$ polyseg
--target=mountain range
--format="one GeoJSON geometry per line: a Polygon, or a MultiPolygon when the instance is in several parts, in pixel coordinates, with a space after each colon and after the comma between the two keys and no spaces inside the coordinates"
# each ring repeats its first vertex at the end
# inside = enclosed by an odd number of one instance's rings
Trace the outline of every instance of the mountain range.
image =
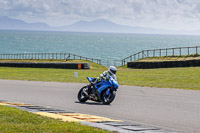
{"type": "Polygon", "coordinates": [[[2,16],[1,18],[0,16],[0,29],[16,30],[47,30],[51,28],[50,26],[44,23],[39,23],[41,22],[35,23],[27,23],[21,20],[15,19],[10,18],[6,16],[2,16]]]}
{"type": "Polygon", "coordinates": [[[174,31],[158,29],[142,27],[132,26],[134,27],[122,25],[114,23],[104,19],[98,19],[91,21],[85,21],[81,20],[70,25],[64,26],[56,26],[58,27],[49,26],[48,24],[37,22],[39,23],[28,23],[18,19],[13,19],[6,16],[2,16],[1,18],[0,16],[0,29],[13,30],[32,30],[51,31],[60,31],[79,32],[94,32],[113,33],[131,33],[158,34],[200,34],[200,31],[174,31]]]}

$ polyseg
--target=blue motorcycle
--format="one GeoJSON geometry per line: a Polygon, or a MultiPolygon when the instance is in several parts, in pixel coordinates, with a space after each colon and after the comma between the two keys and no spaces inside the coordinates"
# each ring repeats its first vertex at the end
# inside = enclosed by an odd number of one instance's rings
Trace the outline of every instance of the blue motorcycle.
{"type": "Polygon", "coordinates": [[[82,87],[78,93],[78,100],[81,102],[87,102],[85,101],[90,100],[98,102],[102,102],[102,103],[107,105],[111,103],[114,99],[116,95],[116,92],[118,88],[118,82],[114,80],[110,75],[109,78],[110,79],[104,80],[101,79],[101,81],[95,84],[92,84],[92,83],[94,79],[95,78],[87,77],[87,79],[90,83],[89,85],[82,87]],[[97,91],[99,92],[101,97],[101,101],[99,100],[97,95],[97,91]]]}

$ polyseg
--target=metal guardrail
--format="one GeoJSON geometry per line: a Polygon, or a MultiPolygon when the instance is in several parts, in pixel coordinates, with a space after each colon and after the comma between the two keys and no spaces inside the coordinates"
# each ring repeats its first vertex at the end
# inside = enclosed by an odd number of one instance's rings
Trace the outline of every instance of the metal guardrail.
{"type": "Polygon", "coordinates": [[[90,58],[85,57],[69,53],[27,53],[9,54],[0,54],[0,59],[53,59],[57,60],[61,59],[68,60],[75,59],[92,61],[93,62],[101,65],[108,66],[112,65],[117,66],[123,66],[129,62],[138,60],[143,58],[152,57],[171,56],[178,56],[195,54],[199,54],[199,50],[200,46],[195,46],[193,47],[179,47],[173,48],[159,49],[147,50],[143,50],[135,54],[129,56],[121,60],[107,60],[101,61],[100,59],[90,58]]]}
{"type": "Polygon", "coordinates": [[[197,54],[195,55],[199,54],[198,49],[199,51],[200,46],[196,46],[192,47],[179,47],[173,48],[159,49],[147,50],[143,50],[137,53],[132,55],[125,58],[121,61],[123,67],[128,61],[132,62],[130,61],[135,61],[143,58],[152,57],[170,56],[179,56],[188,55],[197,54]]]}
{"type": "Polygon", "coordinates": [[[49,59],[62,60],[62,59],[66,60],[77,59],[82,60],[86,60],[91,61],[98,64],[101,64],[101,60],[99,59],[89,58],[73,54],[69,53],[19,53],[17,54],[0,54],[0,59],[38,59],[36,60],[43,59],[49,59]]]}
{"type": "Polygon", "coordinates": [[[105,58],[103,61],[102,59],[101,65],[108,67],[109,66],[121,66],[121,60],[117,60],[109,59],[106,60],[105,58]]]}

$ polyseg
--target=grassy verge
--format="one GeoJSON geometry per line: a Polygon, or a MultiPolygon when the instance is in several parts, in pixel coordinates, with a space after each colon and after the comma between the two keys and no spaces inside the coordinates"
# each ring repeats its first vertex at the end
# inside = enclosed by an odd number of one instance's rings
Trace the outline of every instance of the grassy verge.
{"type": "Polygon", "coordinates": [[[152,69],[124,69],[118,72],[119,82],[119,83],[125,85],[144,86],[152,87],[167,88],[189,89],[194,90],[200,90],[200,84],[199,80],[200,76],[200,67],[190,67],[186,68],[172,68],[152,69]]]}
{"type": "Polygon", "coordinates": [[[152,57],[144,58],[136,61],[139,62],[153,62],[168,61],[177,61],[192,60],[200,60],[200,55],[195,55],[197,54],[193,55],[181,56],[168,56],[156,57],[152,57]]]}
{"type": "Polygon", "coordinates": [[[9,59],[0,59],[0,62],[32,62],[36,63],[41,62],[55,63],[57,62],[61,63],[59,62],[72,63],[90,63],[90,68],[93,69],[104,69],[105,67],[101,65],[95,63],[91,61],[83,60],[63,60],[49,59],[41,59],[37,60],[33,59],[11,59],[13,60],[9,59]]]}
{"type": "MultiPolygon", "coordinates": [[[[151,87],[174,88],[185,89],[200,90],[200,81],[199,83],[200,75],[200,67],[188,67],[186,68],[173,68],[151,69],[135,69],[119,68],[117,74],[119,85],[145,86],[151,87]]],[[[96,77],[103,72],[106,68],[99,69],[81,70],[58,69],[42,68],[16,68],[4,67],[0,67],[0,79],[20,80],[43,81],[66,82],[74,82],[85,83],[89,82],[86,79],[87,76],[92,77],[96,77]],[[74,78],[74,72],[78,72],[78,78],[74,78]]]]}
{"type": "Polygon", "coordinates": [[[41,132],[55,133],[55,132],[59,133],[63,132],[72,133],[76,132],[77,133],[102,133],[108,133],[108,131],[102,130],[95,128],[87,126],[82,125],[79,123],[65,122],[61,122],[57,120],[46,117],[41,116],[24,111],[17,109],[5,106],[1,106],[0,104],[0,132],[12,133],[27,132],[34,132],[43,133],[41,132]]]}

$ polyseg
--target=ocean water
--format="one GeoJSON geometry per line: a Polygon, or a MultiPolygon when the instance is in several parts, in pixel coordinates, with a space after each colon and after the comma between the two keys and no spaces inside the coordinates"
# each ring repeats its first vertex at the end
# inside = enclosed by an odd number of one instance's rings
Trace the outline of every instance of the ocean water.
{"type": "Polygon", "coordinates": [[[142,50],[154,49],[165,48],[191,46],[200,46],[200,36],[173,35],[157,35],[135,34],[131,34],[109,33],[83,33],[61,32],[57,32],[35,31],[12,31],[0,30],[0,54],[15,53],[55,53],[53,52],[60,53],[70,53],[88,57],[101,59],[105,63],[108,65],[113,65],[108,63],[114,61],[119,61],[126,57],[136,53],[142,50]]]}

